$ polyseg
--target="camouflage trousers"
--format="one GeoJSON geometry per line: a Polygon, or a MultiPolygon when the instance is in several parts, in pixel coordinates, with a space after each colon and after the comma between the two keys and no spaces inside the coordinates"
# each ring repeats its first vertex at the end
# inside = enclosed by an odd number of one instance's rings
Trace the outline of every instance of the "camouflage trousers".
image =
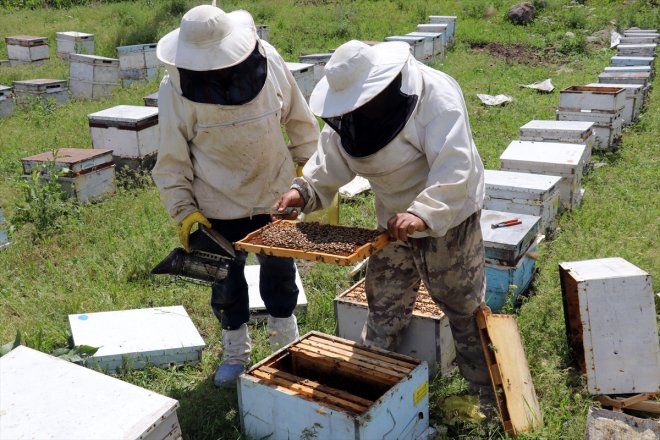
{"type": "Polygon", "coordinates": [[[368,318],[362,333],[362,339],[365,344],[396,351],[402,332],[410,322],[420,281],[424,282],[433,300],[448,317],[456,348],[456,359],[460,372],[470,383],[471,392],[488,396],[493,393],[476,323],[475,313],[484,300],[485,283],[484,251],[479,211],[457,226],[449,230],[444,237],[409,238],[406,242],[396,241],[370,257],[366,274],[365,287],[369,309],[368,318]]]}

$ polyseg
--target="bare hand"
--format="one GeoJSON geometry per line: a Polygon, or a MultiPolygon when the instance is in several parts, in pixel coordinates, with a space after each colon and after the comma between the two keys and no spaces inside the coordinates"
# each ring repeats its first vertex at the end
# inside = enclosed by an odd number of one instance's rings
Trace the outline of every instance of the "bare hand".
{"type": "MultiPolygon", "coordinates": [[[[304,207],[305,203],[304,199],[300,193],[300,192],[294,189],[291,189],[282,195],[279,199],[275,205],[275,208],[281,211],[288,207],[304,207]]],[[[273,216],[273,220],[281,218],[292,220],[296,218],[301,213],[294,210],[287,216],[273,216]]]]}
{"type": "Polygon", "coordinates": [[[426,223],[420,218],[410,213],[407,212],[403,213],[397,213],[389,219],[387,225],[389,234],[392,239],[404,241],[407,240],[409,234],[426,230],[428,227],[426,223]]]}

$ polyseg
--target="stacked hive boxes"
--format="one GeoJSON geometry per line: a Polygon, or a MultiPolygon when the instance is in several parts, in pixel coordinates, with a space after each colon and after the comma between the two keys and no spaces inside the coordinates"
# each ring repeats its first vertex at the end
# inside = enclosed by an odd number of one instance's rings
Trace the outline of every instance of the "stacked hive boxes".
{"type": "Polygon", "coordinates": [[[432,56],[433,47],[432,45],[432,41],[430,45],[425,44],[425,38],[420,36],[389,36],[385,38],[385,41],[399,41],[404,42],[410,45],[411,51],[414,57],[418,60],[424,60],[432,56]]]}
{"type": "Polygon", "coordinates": [[[14,96],[12,87],[0,85],[0,118],[7,117],[11,116],[15,109],[14,96]]]}
{"type": "Polygon", "coordinates": [[[157,69],[161,64],[156,55],[156,43],[151,44],[141,44],[117,47],[120,71],[120,77],[124,86],[130,85],[133,81],[142,81],[155,78],[158,70],[157,69]]]}
{"type": "Polygon", "coordinates": [[[315,79],[315,72],[313,64],[303,63],[287,62],[286,64],[295,79],[298,86],[306,100],[308,101],[313,89],[316,84],[315,79]]]}
{"type": "Polygon", "coordinates": [[[34,102],[42,104],[47,104],[53,101],[58,104],[65,104],[69,101],[68,84],[68,80],[50,79],[31,79],[33,80],[13,81],[14,92],[17,103],[28,107],[34,102]]]}
{"type": "Polygon", "coordinates": [[[89,55],[94,54],[94,35],[80,32],[67,31],[69,32],[56,32],[57,55],[62,58],[67,59],[70,54],[87,54],[89,55]]]}
{"type": "Polygon", "coordinates": [[[8,60],[12,66],[17,64],[34,63],[41,62],[50,58],[48,37],[42,37],[26,35],[18,35],[14,36],[6,37],[5,40],[7,47],[8,60]]]}
{"type": "Polygon", "coordinates": [[[72,96],[76,98],[98,99],[98,98],[111,96],[113,90],[118,87],[119,77],[119,63],[118,59],[108,58],[94,55],[76,54],[69,54],[70,72],[70,88],[72,96]]]}

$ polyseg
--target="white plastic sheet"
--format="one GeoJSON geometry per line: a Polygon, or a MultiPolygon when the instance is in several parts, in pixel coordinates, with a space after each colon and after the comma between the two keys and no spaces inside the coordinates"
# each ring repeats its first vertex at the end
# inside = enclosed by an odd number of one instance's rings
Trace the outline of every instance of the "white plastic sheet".
{"type": "Polygon", "coordinates": [[[476,94],[483,104],[490,106],[497,106],[506,104],[508,102],[512,102],[513,98],[507,95],[501,94],[495,96],[484,94],[476,94]]]}
{"type": "Polygon", "coordinates": [[[555,87],[552,83],[551,79],[547,79],[535,83],[524,85],[520,85],[521,87],[534,89],[543,92],[549,93],[553,91],[555,87]]]}

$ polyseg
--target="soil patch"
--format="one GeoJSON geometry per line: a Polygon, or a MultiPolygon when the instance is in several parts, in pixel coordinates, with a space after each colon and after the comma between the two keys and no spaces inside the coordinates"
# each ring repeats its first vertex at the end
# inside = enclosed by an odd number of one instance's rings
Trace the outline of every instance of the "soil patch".
{"type": "Polygon", "coordinates": [[[555,54],[553,48],[548,48],[541,52],[527,46],[519,44],[511,44],[507,45],[498,43],[476,43],[471,46],[474,51],[481,52],[485,52],[494,57],[505,59],[507,63],[518,63],[528,65],[534,65],[554,62],[555,54]]]}

